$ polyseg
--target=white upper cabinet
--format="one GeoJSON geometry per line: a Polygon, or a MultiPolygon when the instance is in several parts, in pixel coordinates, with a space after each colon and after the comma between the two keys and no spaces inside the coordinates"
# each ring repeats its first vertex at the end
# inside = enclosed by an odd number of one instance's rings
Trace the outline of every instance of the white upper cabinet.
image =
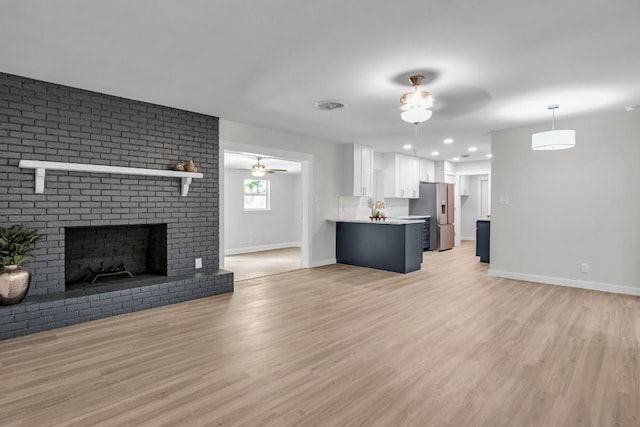
{"type": "Polygon", "coordinates": [[[384,197],[397,198],[419,198],[419,175],[420,171],[419,160],[417,157],[394,153],[386,153],[384,156],[385,161],[384,174],[384,197]]]}
{"type": "Polygon", "coordinates": [[[469,175],[460,175],[459,178],[459,190],[460,196],[469,196],[469,185],[470,179],[469,175]]]}
{"type": "Polygon", "coordinates": [[[411,156],[409,156],[409,175],[407,184],[409,197],[412,198],[419,198],[419,184],[420,180],[419,173],[419,158],[411,156]]]}
{"type": "Polygon", "coordinates": [[[345,166],[344,169],[344,176],[343,195],[348,196],[372,196],[373,192],[373,148],[357,144],[344,144],[343,157],[345,166]]]}
{"type": "Polygon", "coordinates": [[[434,182],[434,162],[428,159],[420,158],[419,161],[419,181],[426,182],[434,182]]]}

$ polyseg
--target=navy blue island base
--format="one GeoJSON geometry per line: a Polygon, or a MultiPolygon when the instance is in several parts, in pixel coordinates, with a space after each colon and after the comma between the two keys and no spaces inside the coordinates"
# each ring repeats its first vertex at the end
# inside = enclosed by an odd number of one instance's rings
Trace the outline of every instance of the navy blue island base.
{"type": "Polygon", "coordinates": [[[398,221],[374,223],[343,221],[336,221],[336,250],[337,262],[340,263],[372,268],[402,273],[407,273],[421,269],[422,255],[423,255],[422,234],[422,225],[421,221],[403,222],[398,221]]]}

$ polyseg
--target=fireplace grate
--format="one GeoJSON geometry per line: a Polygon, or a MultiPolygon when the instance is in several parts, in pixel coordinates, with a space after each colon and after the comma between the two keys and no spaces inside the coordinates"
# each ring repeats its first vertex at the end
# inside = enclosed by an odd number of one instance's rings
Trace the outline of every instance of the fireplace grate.
{"type": "Polygon", "coordinates": [[[122,262],[117,267],[113,267],[113,266],[106,270],[102,266],[98,269],[94,270],[87,266],[89,273],[85,277],[83,281],[88,282],[94,284],[97,280],[105,278],[118,276],[123,275],[127,275],[132,278],[134,278],[134,276],[126,267],[122,262]]]}

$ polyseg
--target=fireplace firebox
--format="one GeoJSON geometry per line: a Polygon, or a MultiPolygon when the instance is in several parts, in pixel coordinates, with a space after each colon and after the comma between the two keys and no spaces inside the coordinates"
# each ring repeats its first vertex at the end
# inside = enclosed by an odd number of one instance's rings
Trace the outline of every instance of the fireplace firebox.
{"type": "Polygon", "coordinates": [[[97,227],[74,227],[65,229],[65,282],[67,286],[84,282],[88,284],[127,280],[140,276],[148,277],[153,275],[162,276],[167,276],[167,224],[143,224],[136,225],[101,226],[97,227]]]}

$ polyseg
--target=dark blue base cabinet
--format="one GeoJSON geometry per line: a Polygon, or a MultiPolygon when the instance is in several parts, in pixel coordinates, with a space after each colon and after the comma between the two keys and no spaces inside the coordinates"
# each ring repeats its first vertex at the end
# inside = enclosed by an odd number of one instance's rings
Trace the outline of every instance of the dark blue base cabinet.
{"type": "Polygon", "coordinates": [[[491,224],[489,220],[477,220],[476,227],[476,256],[480,256],[480,262],[489,263],[490,261],[490,224],[491,224]]]}
{"type": "Polygon", "coordinates": [[[399,224],[343,222],[336,222],[336,250],[337,262],[340,263],[372,268],[402,273],[407,273],[421,269],[423,248],[422,235],[422,223],[399,224]]]}

